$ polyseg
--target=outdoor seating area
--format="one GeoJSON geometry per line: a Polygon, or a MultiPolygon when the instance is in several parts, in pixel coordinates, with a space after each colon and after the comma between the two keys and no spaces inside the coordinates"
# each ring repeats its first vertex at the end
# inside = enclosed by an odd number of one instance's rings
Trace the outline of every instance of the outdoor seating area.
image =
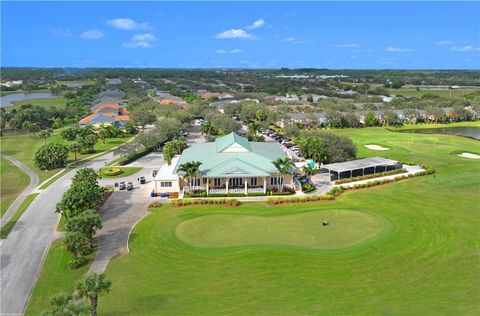
{"type": "Polygon", "coordinates": [[[402,163],[398,162],[398,161],[380,157],[374,157],[370,158],[367,158],[337,163],[322,165],[320,169],[320,173],[329,173],[331,182],[342,179],[356,177],[371,174],[394,170],[402,168],[402,163]]]}

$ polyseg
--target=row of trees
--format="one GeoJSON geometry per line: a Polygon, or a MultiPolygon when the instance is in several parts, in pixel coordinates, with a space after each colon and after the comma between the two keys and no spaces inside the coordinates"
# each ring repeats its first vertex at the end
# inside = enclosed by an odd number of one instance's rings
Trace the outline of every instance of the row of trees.
{"type": "Polygon", "coordinates": [[[72,260],[69,267],[76,269],[85,263],[85,256],[92,252],[94,247],[94,235],[97,229],[102,228],[101,218],[97,211],[92,209],[103,198],[103,190],[97,183],[98,175],[92,168],[82,168],[74,176],[70,187],[63,195],[61,200],[56,207],[56,212],[61,214],[64,218],[66,222],[65,227],[67,232],[64,241],[66,248],[72,255],[72,260]]]}

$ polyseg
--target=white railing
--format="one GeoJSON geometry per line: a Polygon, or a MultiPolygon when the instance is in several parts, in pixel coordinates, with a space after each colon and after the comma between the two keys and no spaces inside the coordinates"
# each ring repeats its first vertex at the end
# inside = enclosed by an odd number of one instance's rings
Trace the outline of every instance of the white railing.
{"type": "Polygon", "coordinates": [[[224,189],[209,189],[209,194],[222,194],[226,193],[226,190],[224,189]]]}
{"type": "Polygon", "coordinates": [[[245,189],[236,188],[234,189],[229,189],[229,193],[245,193],[245,189]]]}
{"type": "Polygon", "coordinates": [[[261,188],[248,188],[248,193],[263,193],[264,191],[264,189],[260,187],[261,188]]]}

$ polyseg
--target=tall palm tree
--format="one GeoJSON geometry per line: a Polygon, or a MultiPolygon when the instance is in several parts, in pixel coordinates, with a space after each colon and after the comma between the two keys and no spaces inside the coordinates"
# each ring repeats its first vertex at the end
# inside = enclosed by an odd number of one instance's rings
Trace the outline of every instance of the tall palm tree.
{"type": "Polygon", "coordinates": [[[255,139],[257,135],[257,133],[260,129],[261,125],[258,122],[254,121],[250,123],[249,123],[247,127],[248,127],[248,131],[249,135],[251,135],[252,138],[255,139]]]}
{"type": "Polygon", "coordinates": [[[77,153],[81,151],[82,147],[81,143],[75,142],[73,143],[69,146],[69,150],[74,153],[75,161],[77,161],[77,153]]]}
{"type": "Polygon", "coordinates": [[[179,165],[178,170],[179,172],[183,172],[185,174],[184,176],[187,182],[187,187],[190,191],[191,187],[190,184],[190,180],[195,177],[199,170],[199,168],[202,163],[198,161],[192,161],[190,162],[186,162],[179,165]]]}
{"type": "Polygon", "coordinates": [[[39,132],[39,136],[44,139],[45,145],[46,145],[48,137],[49,138],[52,134],[53,136],[53,131],[50,129],[46,129],[44,130],[43,130],[39,132]]]}
{"type": "Polygon", "coordinates": [[[283,158],[277,158],[276,160],[272,161],[273,165],[276,167],[278,174],[280,174],[282,178],[282,181],[280,187],[280,192],[284,191],[283,190],[284,177],[286,174],[290,174],[293,167],[293,163],[291,159],[287,157],[283,158]]]}
{"type": "Polygon", "coordinates": [[[98,297],[103,294],[108,293],[110,289],[111,283],[105,276],[106,275],[94,273],[86,276],[80,282],[77,286],[77,295],[81,298],[85,298],[89,300],[91,305],[91,315],[96,316],[97,314],[98,297]]]}

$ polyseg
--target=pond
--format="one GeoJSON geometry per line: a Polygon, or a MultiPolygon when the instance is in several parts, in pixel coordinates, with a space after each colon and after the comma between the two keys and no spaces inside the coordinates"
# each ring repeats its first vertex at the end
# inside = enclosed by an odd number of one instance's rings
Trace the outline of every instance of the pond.
{"type": "Polygon", "coordinates": [[[4,107],[13,106],[13,101],[19,101],[31,99],[50,98],[56,98],[59,96],[55,96],[50,93],[51,92],[46,92],[44,93],[18,93],[10,94],[0,97],[0,107],[4,107]]]}
{"type": "Polygon", "coordinates": [[[480,127],[471,127],[465,126],[463,127],[456,127],[434,128],[429,128],[413,129],[403,130],[400,132],[411,133],[434,134],[445,134],[461,136],[472,138],[480,141],[480,127]]]}

